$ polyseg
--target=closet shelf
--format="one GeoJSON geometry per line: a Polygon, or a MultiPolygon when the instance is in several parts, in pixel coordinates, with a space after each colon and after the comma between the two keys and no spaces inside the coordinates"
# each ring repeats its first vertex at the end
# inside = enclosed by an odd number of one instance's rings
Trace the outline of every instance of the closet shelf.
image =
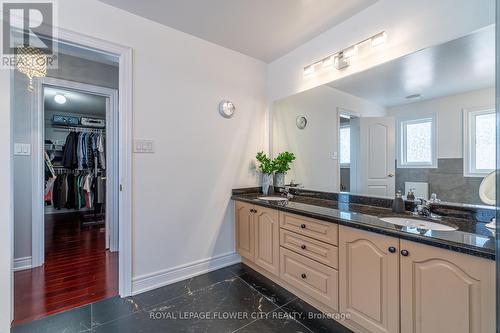
{"type": "Polygon", "coordinates": [[[54,124],[51,126],[55,129],[68,131],[83,132],[105,133],[105,128],[101,128],[84,126],[68,126],[62,125],[54,124]]]}

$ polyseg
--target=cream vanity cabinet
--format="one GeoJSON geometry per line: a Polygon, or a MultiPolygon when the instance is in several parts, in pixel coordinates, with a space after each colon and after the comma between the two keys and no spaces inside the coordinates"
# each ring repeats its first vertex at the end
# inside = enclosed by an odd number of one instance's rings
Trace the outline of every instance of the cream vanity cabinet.
{"type": "Polygon", "coordinates": [[[400,239],[346,227],[340,225],[339,236],[339,269],[340,311],[350,314],[349,324],[362,332],[440,333],[444,332],[465,333],[493,333],[495,326],[495,280],[494,261],[455,252],[400,239]]]}
{"type": "Polygon", "coordinates": [[[262,273],[321,309],[330,312],[338,312],[338,225],[276,210],[241,202],[236,202],[236,245],[238,253],[243,257],[243,262],[262,273]]]}
{"type": "Polygon", "coordinates": [[[437,248],[401,239],[400,246],[406,256],[401,256],[400,261],[401,299],[401,333],[438,333],[442,332],[465,333],[489,333],[495,331],[495,268],[494,261],[437,248]]]}
{"type": "Polygon", "coordinates": [[[279,215],[277,210],[262,207],[240,202],[236,202],[235,208],[236,214],[236,247],[239,254],[267,271],[277,276],[279,275],[279,215]]]}
{"type": "Polygon", "coordinates": [[[399,266],[400,258],[399,239],[383,235],[351,228],[340,226],[339,235],[339,294],[340,312],[349,314],[351,325],[355,326],[360,332],[383,333],[399,333],[399,266]]]}
{"type": "Polygon", "coordinates": [[[297,295],[323,312],[348,314],[348,320],[339,322],[356,332],[385,333],[493,333],[495,328],[495,268],[494,261],[380,234],[339,225],[247,203],[236,202],[236,236],[237,250],[245,263],[297,295]]]}

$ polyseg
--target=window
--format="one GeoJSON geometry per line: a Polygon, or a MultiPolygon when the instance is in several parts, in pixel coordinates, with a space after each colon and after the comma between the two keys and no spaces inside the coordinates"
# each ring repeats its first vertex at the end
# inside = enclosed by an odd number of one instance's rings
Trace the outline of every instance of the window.
{"type": "Polygon", "coordinates": [[[340,127],[340,162],[341,166],[348,166],[350,163],[350,126],[342,126],[344,127],[340,127]]]}
{"type": "Polygon", "coordinates": [[[427,117],[429,118],[405,120],[399,122],[398,159],[398,167],[403,168],[437,168],[436,150],[435,117],[427,117]]]}
{"type": "Polygon", "coordinates": [[[492,107],[491,109],[484,109],[464,110],[464,176],[473,177],[482,177],[493,171],[496,166],[496,120],[495,111],[492,107]]]}

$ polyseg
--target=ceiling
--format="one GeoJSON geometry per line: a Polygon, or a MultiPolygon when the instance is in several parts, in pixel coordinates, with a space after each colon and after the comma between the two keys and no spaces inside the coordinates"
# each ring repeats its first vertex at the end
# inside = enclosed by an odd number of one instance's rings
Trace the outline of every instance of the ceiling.
{"type": "Polygon", "coordinates": [[[491,26],[458,39],[437,46],[422,50],[362,72],[354,74],[328,84],[329,86],[387,107],[399,105],[441,97],[495,86],[495,27],[491,26]],[[405,97],[414,94],[421,94],[420,98],[411,101],[405,97]]]}
{"type": "Polygon", "coordinates": [[[284,55],[309,40],[345,20],[376,2],[376,0],[223,0],[99,0],[101,1],[154,21],[266,62],[270,62],[284,55]]]}
{"type": "Polygon", "coordinates": [[[91,116],[105,116],[106,112],[106,98],[101,96],[84,93],[75,91],[49,87],[44,87],[44,108],[46,110],[84,114],[91,116]],[[65,104],[59,104],[54,101],[54,96],[57,94],[61,94],[65,96],[67,100],[65,104]]]}

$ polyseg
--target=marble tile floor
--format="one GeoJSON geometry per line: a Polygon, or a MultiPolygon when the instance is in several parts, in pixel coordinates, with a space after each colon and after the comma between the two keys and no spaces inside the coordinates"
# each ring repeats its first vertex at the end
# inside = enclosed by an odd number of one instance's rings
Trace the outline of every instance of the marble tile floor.
{"type": "Polygon", "coordinates": [[[257,332],[261,333],[272,332],[325,332],[346,333],[350,331],[331,319],[319,318],[320,312],[260,274],[241,263],[134,296],[123,299],[116,297],[94,303],[41,319],[12,329],[12,333],[31,332],[35,333],[110,332],[124,333],[129,332],[159,333],[168,332],[257,332]]]}

